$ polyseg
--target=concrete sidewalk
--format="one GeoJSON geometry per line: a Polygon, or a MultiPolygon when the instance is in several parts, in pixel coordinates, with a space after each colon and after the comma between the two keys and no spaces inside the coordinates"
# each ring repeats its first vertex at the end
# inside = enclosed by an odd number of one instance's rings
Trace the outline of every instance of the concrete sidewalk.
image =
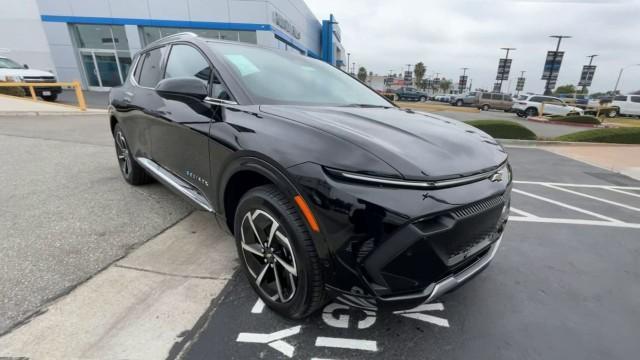
{"type": "Polygon", "coordinates": [[[21,98],[13,96],[0,95],[0,115],[7,115],[11,116],[16,115],[81,115],[102,114],[106,114],[106,110],[102,109],[87,109],[86,111],[82,111],[76,106],[43,101],[37,101],[30,98],[21,98]]]}
{"type": "Polygon", "coordinates": [[[588,146],[572,146],[547,146],[542,148],[548,151],[608,170],[626,175],[640,181],[640,146],[634,145],[625,146],[621,145],[604,146],[606,145],[588,146]]]}
{"type": "Polygon", "coordinates": [[[220,228],[210,213],[196,212],[94,277],[69,294],[42,310],[40,315],[0,339],[0,358],[7,357],[38,359],[76,359],[80,358],[103,359],[156,359],[167,358],[174,345],[183,339],[209,307],[232,275],[236,267],[236,252],[234,239],[220,228]]]}

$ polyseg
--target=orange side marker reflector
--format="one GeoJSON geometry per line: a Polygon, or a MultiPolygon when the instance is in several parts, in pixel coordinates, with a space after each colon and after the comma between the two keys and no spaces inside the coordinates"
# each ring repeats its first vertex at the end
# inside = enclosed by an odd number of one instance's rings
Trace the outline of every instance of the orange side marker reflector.
{"type": "Polygon", "coordinates": [[[296,203],[302,212],[313,232],[318,232],[319,234],[320,230],[318,224],[314,216],[305,201],[300,195],[295,195],[294,199],[296,203]]]}

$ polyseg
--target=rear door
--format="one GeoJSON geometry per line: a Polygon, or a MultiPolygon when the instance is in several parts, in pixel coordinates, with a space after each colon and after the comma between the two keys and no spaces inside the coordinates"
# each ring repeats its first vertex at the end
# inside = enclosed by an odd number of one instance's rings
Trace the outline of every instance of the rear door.
{"type": "Polygon", "coordinates": [[[637,96],[629,96],[629,100],[628,105],[629,109],[628,114],[631,115],[640,115],[640,95],[635,95],[637,96]]]}
{"type": "Polygon", "coordinates": [[[544,113],[548,114],[557,115],[565,115],[569,112],[567,105],[563,103],[560,99],[550,97],[545,99],[544,113]]]}

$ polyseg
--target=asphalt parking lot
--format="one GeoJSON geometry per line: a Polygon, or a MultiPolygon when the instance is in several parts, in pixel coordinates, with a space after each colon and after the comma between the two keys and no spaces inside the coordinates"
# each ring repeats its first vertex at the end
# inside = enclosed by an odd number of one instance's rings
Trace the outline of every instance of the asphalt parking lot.
{"type": "Polygon", "coordinates": [[[640,182],[538,149],[508,148],[517,181],[513,196],[511,220],[493,264],[473,281],[435,303],[424,305],[404,313],[367,312],[332,303],[306,321],[288,321],[274,314],[259,301],[242,274],[236,273],[200,328],[196,328],[193,341],[183,357],[187,359],[242,359],[255,358],[278,359],[560,359],[635,359],[640,349],[637,337],[640,327],[640,182]]]}
{"type": "MultiPolygon", "coordinates": [[[[511,220],[494,263],[472,282],[432,303],[402,313],[366,312],[332,303],[306,321],[287,321],[260,304],[241,272],[234,273],[222,292],[174,345],[170,344],[169,358],[202,359],[363,359],[367,358],[478,359],[625,359],[636,358],[640,348],[637,338],[640,327],[640,181],[538,149],[508,148],[516,179],[511,220]]],[[[194,208],[157,183],[133,189],[120,178],[106,121],[103,117],[0,117],[0,159],[3,165],[0,175],[0,228],[4,229],[0,239],[0,334],[42,310],[43,305],[61,296],[191,213],[194,208]]]]}

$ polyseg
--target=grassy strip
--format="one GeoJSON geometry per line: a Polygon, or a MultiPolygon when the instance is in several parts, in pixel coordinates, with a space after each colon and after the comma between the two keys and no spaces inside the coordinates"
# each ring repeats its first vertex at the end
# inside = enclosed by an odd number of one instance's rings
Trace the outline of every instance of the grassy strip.
{"type": "Polygon", "coordinates": [[[628,128],[614,128],[589,130],[565,135],[555,138],[554,140],[559,141],[582,142],[608,143],[627,144],[640,144],[640,128],[628,128]]]}
{"type": "Polygon", "coordinates": [[[515,122],[502,120],[475,120],[466,122],[466,123],[483,131],[495,138],[508,139],[531,140],[535,140],[537,135],[527,128],[515,122]]]}

